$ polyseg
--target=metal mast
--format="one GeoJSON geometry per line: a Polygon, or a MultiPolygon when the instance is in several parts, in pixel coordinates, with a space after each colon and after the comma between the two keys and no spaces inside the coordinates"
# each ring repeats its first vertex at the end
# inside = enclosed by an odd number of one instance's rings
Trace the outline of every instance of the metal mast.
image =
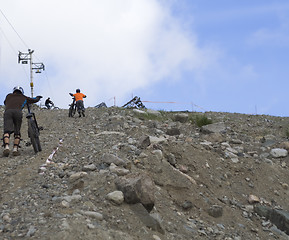
{"type": "Polygon", "coordinates": [[[40,69],[41,70],[45,70],[45,67],[43,63],[33,63],[32,59],[32,55],[34,51],[35,50],[28,49],[28,53],[23,53],[19,51],[18,58],[18,63],[27,64],[28,64],[28,60],[30,64],[30,83],[31,93],[31,97],[33,97],[33,90],[34,86],[33,79],[33,70],[36,70],[36,73],[41,73],[40,69]]]}

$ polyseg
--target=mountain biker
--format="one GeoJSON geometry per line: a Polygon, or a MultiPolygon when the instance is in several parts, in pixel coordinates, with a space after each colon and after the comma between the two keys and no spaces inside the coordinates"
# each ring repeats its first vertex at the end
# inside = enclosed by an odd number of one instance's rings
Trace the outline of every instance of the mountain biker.
{"type": "Polygon", "coordinates": [[[25,107],[26,103],[35,103],[39,101],[43,96],[38,96],[35,98],[31,98],[24,95],[24,91],[22,87],[17,86],[13,88],[13,92],[7,95],[4,101],[5,108],[4,117],[4,124],[3,145],[4,149],[3,156],[8,157],[10,153],[9,145],[10,135],[14,132],[14,144],[12,154],[15,156],[21,155],[18,150],[20,142],[20,138],[21,136],[20,132],[22,121],[22,109],[25,107]]]}
{"type": "Polygon", "coordinates": [[[83,100],[83,98],[86,98],[86,95],[80,92],[80,89],[76,89],[76,93],[75,94],[69,93],[69,94],[75,98],[77,110],[79,115],[80,118],[82,113],[83,118],[84,116],[85,118],[85,113],[84,115],[85,110],[83,100]]]}
{"type": "Polygon", "coordinates": [[[48,97],[45,102],[45,107],[46,105],[47,109],[50,109],[53,105],[54,107],[54,103],[50,100],[50,97],[48,97]]]}

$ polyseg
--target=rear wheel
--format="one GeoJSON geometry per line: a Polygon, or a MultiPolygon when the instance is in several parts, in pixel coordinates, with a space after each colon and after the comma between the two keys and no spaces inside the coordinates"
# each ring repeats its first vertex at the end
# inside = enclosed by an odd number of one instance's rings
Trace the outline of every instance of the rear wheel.
{"type": "Polygon", "coordinates": [[[28,135],[31,141],[31,143],[33,147],[35,153],[36,153],[42,150],[39,138],[39,132],[35,122],[31,119],[29,119],[28,122],[28,135]]]}

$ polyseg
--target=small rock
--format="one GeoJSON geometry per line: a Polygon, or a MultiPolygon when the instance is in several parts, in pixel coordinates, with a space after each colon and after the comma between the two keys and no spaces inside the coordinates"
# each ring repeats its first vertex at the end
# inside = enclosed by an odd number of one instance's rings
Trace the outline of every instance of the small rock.
{"type": "Polygon", "coordinates": [[[122,191],[116,191],[112,192],[108,194],[107,195],[107,199],[118,205],[122,204],[124,201],[124,195],[122,191]]]}
{"type": "Polygon", "coordinates": [[[83,166],[83,169],[82,170],[86,172],[89,171],[95,171],[97,168],[95,164],[89,164],[91,165],[87,165],[83,166]]]}
{"type": "Polygon", "coordinates": [[[61,202],[61,206],[65,208],[69,208],[70,206],[69,202],[68,202],[64,200],[61,202]]]}
{"type": "Polygon", "coordinates": [[[36,228],[34,226],[30,226],[28,231],[26,235],[28,237],[30,237],[34,235],[36,231],[36,228]]]}
{"type": "Polygon", "coordinates": [[[179,122],[184,123],[188,121],[188,114],[184,113],[177,113],[179,114],[175,114],[174,119],[174,120],[179,122]]]}
{"type": "Polygon", "coordinates": [[[217,205],[212,205],[208,210],[208,214],[213,217],[218,218],[216,217],[221,217],[223,214],[223,208],[221,206],[217,205]]]}
{"type": "Polygon", "coordinates": [[[250,204],[259,203],[260,201],[260,200],[257,196],[253,195],[249,195],[248,200],[248,201],[250,204]]]}
{"type": "Polygon", "coordinates": [[[193,206],[192,202],[187,200],[182,204],[182,208],[185,210],[188,210],[192,208],[193,206]]]}
{"type": "Polygon", "coordinates": [[[270,153],[272,156],[272,157],[277,158],[286,157],[288,155],[288,151],[285,149],[277,148],[275,148],[271,150],[270,153]]]}
{"type": "Polygon", "coordinates": [[[210,134],[213,133],[222,133],[226,131],[226,127],[224,123],[222,122],[218,123],[215,123],[206,125],[201,127],[201,131],[204,133],[210,134]]]}
{"type": "Polygon", "coordinates": [[[103,215],[100,213],[92,211],[81,211],[80,213],[89,217],[95,218],[95,219],[99,220],[103,220],[103,215]]]}
{"type": "Polygon", "coordinates": [[[161,240],[161,238],[159,236],[155,235],[153,235],[153,240],[161,240]]]}
{"type": "Polygon", "coordinates": [[[73,182],[81,178],[83,178],[87,176],[88,174],[85,172],[78,172],[76,173],[71,175],[69,178],[70,181],[73,182]]]}
{"type": "Polygon", "coordinates": [[[171,129],[167,129],[166,134],[172,136],[180,135],[180,130],[177,128],[169,128],[171,129]]]}
{"type": "Polygon", "coordinates": [[[152,153],[154,155],[160,160],[163,158],[163,154],[161,150],[157,149],[159,150],[153,150],[152,153]]]}
{"type": "Polygon", "coordinates": [[[8,222],[7,223],[11,222],[12,219],[11,218],[8,214],[5,214],[2,218],[4,222],[8,222]]]}
{"type": "Polygon", "coordinates": [[[179,165],[178,167],[180,171],[184,173],[188,173],[188,167],[184,165],[179,165]]]}

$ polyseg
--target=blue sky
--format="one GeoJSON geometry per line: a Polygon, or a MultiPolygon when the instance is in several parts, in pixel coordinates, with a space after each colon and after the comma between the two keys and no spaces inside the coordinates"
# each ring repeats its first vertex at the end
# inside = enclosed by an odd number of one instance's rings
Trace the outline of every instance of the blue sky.
{"type": "Polygon", "coordinates": [[[265,114],[277,116],[289,116],[288,99],[287,95],[289,70],[289,1],[285,0],[125,0],[113,0],[101,1],[95,0],[75,1],[12,0],[1,4],[0,21],[0,105],[7,94],[15,85],[24,86],[26,94],[30,95],[28,67],[17,63],[18,51],[27,52],[28,47],[34,50],[35,62],[43,62],[47,68],[42,74],[34,74],[35,95],[50,96],[57,106],[67,108],[71,100],[68,94],[79,88],[88,96],[85,100],[85,106],[94,106],[103,101],[110,107],[115,96],[117,106],[123,105],[135,95],[140,97],[148,108],[163,110],[175,110],[233,112],[252,114],[265,114]]]}

